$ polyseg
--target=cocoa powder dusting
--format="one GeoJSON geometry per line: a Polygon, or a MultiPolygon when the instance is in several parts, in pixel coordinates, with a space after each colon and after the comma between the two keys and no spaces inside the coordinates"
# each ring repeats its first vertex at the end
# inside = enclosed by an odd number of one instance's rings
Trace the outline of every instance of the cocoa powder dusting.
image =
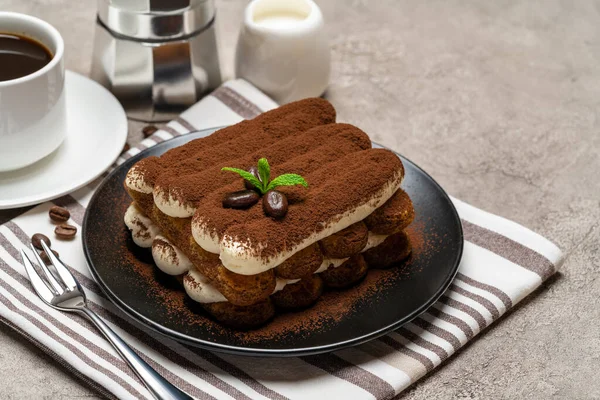
{"type": "Polygon", "coordinates": [[[161,175],[156,184],[161,189],[163,196],[172,196],[183,204],[195,205],[209,194],[233,182],[239,181],[239,176],[231,173],[222,173],[221,168],[225,166],[247,169],[252,166],[256,166],[258,159],[263,157],[267,158],[273,168],[271,177],[292,171],[301,174],[321,168],[325,164],[353,151],[370,148],[371,142],[366,133],[349,124],[334,123],[314,127],[303,132],[291,133],[283,138],[274,137],[271,132],[255,135],[240,145],[228,143],[205,150],[206,155],[201,155],[202,160],[210,158],[211,164],[205,168],[197,169],[187,173],[181,171],[177,165],[167,167],[166,172],[161,175]]]}
{"type": "Polygon", "coordinates": [[[144,239],[149,239],[151,238],[151,234],[146,225],[139,220],[137,220],[137,219],[133,221],[133,224],[140,228],[135,235],[136,237],[144,239]]]}
{"type": "Polygon", "coordinates": [[[421,260],[426,261],[430,259],[440,247],[443,243],[443,238],[440,238],[436,232],[425,230],[429,221],[425,221],[417,217],[405,230],[409,237],[412,249],[411,255],[407,261],[407,266],[414,271],[414,260],[421,260]]]}
{"type": "MultiPolygon", "coordinates": [[[[192,220],[205,225],[220,237],[227,235],[238,240],[252,254],[267,260],[276,255],[288,250],[314,233],[323,231],[329,223],[335,223],[333,217],[353,209],[357,206],[365,203],[391,180],[397,178],[403,171],[401,162],[395,154],[387,150],[377,149],[369,149],[353,152],[311,173],[306,173],[305,177],[309,184],[309,189],[304,191],[304,199],[290,204],[287,216],[279,221],[266,217],[260,207],[252,207],[246,210],[224,209],[221,204],[222,196],[233,188],[242,185],[242,180],[215,191],[198,204],[198,210],[192,220]]],[[[282,188],[282,192],[287,195],[287,188],[282,188]]]]}
{"type": "Polygon", "coordinates": [[[153,241],[152,246],[154,248],[158,248],[162,250],[163,254],[171,264],[175,264],[179,261],[175,250],[172,245],[164,240],[156,237],[153,241]]]}
{"type": "Polygon", "coordinates": [[[269,135],[278,138],[304,131],[315,126],[327,124],[335,122],[336,113],[334,108],[328,101],[318,98],[310,98],[284,105],[267,113],[263,113],[252,120],[247,120],[220,130],[207,137],[194,140],[183,146],[169,150],[159,158],[153,157],[142,160],[133,166],[147,185],[154,186],[159,176],[166,174],[166,181],[178,175],[198,171],[212,165],[216,157],[223,156],[223,153],[216,149],[219,145],[222,151],[228,148],[232,151],[249,151],[246,145],[252,147],[253,139],[259,135],[269,135]]]}

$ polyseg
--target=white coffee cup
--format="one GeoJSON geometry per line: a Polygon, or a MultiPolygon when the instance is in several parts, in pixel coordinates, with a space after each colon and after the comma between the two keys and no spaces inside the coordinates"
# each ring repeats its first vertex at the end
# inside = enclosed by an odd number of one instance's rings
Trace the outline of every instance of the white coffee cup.
{"type": "Polygon", "coordinates": [[[0,32],[18,35],[33,39],[42,44],[54,55],[50,62],[42,68],[28,75],[12,80],[0,81],[0,171],[12,170],[30,165],[48,155],[58,148],[66,136],[67,126],[64,80],[64,42],[58,31],[48,23],[42,20],[28,15],[10,12],[0,12],[0,32]]]}
{"type": "Polygon", "coordinates": [[[323,17],[320,8],[311,0],[253,0],[246,6],[243,23],[237,43],[235,67],[237,77],[248,81],[281,104],[309,97],[321,96],[327,88],[330,74],[330,48],[324,29],[323,17]]]}

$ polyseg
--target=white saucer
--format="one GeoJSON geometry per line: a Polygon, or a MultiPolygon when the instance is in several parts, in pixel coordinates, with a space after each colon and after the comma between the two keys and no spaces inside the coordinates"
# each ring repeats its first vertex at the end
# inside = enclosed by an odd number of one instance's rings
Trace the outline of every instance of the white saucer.
{"type": "Polygon", "coordinates": [[[0,209],[14,208],[43,202],[71,192],[94,180],[110,167],[120,154],[127,139],[128,128],[126,114],[117,99],[105,88],[88,78],[70,71],[66,71],[65,81],[68,122],[68,132],[67,137],[60,147],[50,155],[30,166],[18,170],[0,173],[0,209]]]}

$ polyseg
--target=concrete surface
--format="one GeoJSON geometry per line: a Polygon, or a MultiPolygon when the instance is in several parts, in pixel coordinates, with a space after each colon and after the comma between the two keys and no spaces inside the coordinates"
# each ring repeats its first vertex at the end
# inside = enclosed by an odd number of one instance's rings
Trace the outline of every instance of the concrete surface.
{"type": "MultiPolygon", "coordinates": [[[[339,111],[339,120],[356,124],[372,135],[374,139],[405,154],[434,176],[451,194],[474,205],[522,223],[556,242],[568,255],[560,274],[452,359],[398,398],[407,399],[514,399],[600,399],[600,381],[597,376],[600,359],[600,225],[600,154],[600,3],[591,1],[529,0],[416,0],[410,1],[374,0],[321,0],[333,47],[333,75],[327,96],[339,111]]],[[[0,398],[96,398],[95,394],[22,338],[0,327],[0,398]]],[[[89,72],[94,11],[90,1],[48,0],[0,0],[0,9],[25,12],[45,18],[60,30],[66,39],[66,67],[81,73],[89,72]]],[[[244,1],[217,1],[222,61],[226,75],[232,76],[233,52],[244,1]]],[[[139,125],[131,125],[130,142],[140,140],[139,125]]]]}

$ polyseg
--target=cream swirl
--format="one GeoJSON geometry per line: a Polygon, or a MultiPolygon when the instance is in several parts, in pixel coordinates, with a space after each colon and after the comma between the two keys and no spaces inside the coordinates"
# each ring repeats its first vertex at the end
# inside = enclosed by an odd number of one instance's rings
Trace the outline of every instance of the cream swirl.
{"type": "Polygon", "coordinates": [[[132,234],[132,238],[136,245],[145,248],[151,247],[154,239],[160,232],[160,229],[147,217],[139,209],[133,202],[128,208],[125,214],[124,219],[125,224],[130,230],[132,234]]]}
{"type": "Polygon", "coordinates": [[[195,301],[202,303],[207,303],[226,302],[228,301],[209,281],[205,276],[195,269],[191,269],[183,281],[184,287],[187,294],[195,301]]]}
{"type": "Polygon", "coordinates": [[[152,193],[153,187],[146,182],[144,174],[140,170],[139,166],[135,165],[128,171],[126,176],[125,183],[127,187],[135,191],[147,194],[152,193]]]}
{"type": "Polygon", "coordinates": [[[171,191],[165,190],[155,185],[153,192],[154,203],[163,213],[169,216],[179,218],[187,218],[192,216],[196,210],[196,208],[188,204],[181,202],[171,191]]]}
{"type": "Polygon", "coordinates": [[[170,275],[179,275],[191,269],[193,265],[187,256],[184,254],[166,238],[158,234],[154,239],[152,245],[152,255],[156,265],[160,269],[164,272],[170,275]]]}

